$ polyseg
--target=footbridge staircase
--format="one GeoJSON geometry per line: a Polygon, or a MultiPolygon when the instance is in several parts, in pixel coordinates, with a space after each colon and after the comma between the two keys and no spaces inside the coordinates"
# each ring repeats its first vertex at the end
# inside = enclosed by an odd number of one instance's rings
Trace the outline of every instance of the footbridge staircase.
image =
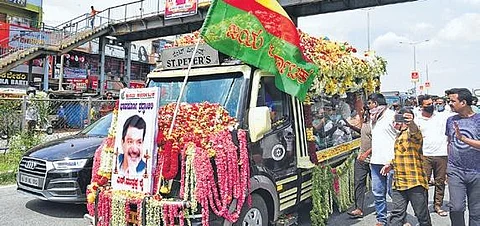
{"type": "MultiPolygon", "coordinates": [[[[45,27],[38,31],[26,31],[24,36],[12,37],[0,41],[0,74],[6,72],[19,65],[43,55],[60,55],[66,53],[87,42],[100,37],[111,36],[122,41],[133,41],[186,33],[200,29],[206,16],[210,0],[198,0],[198,7],[197,14],[186,17],[170,19],[164,19],[165,0],[141,0],[108,8],[96,14],[94,18],[88,14],[84,14],[53,27],[45,27]],[[28,38],[34,36],[34,39],[28,38]]],[[[331,12],[348,10],[414,1],[417,0],[278,0],[295,21],[299,17],[331,12]]]]}

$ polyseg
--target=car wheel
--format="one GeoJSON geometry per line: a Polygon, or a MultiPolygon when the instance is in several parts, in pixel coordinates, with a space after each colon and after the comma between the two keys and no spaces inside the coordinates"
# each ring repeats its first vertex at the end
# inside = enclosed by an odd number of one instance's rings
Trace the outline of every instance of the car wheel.
{"type": "Polygon", "coordinates": [[[48,135],[54,134],[52,133],[54,132],[52,127],[51,126],[47,127],[46,132],[48,135]]]}
{"type": "Polygon", "coordinates": [[[268,216],[267,207],[264,200],[263,199],[260,195],[256,194],[252,194],[251,199],[252,197],[252,205],[250,206],[245,202],[242,209],[240,216],[238,220],[234,225],[237,226],[267,226],[269,221],[268,216]]]}

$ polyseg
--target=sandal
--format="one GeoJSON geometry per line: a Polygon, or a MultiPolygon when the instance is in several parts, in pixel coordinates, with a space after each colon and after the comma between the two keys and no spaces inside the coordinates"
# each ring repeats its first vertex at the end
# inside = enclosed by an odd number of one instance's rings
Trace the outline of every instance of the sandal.
{"type": "Polygon", "coordinates": [[[362,211],[360,209],[356,209],[350,212],[348,212],[346,213],[352,217],[350,218],[363,218],[363,216],[364,216],[362,211]]]}
{"type": "Polygon", "coordinates": [[[438,209],[435,211],[439,216],[444,217],[448,216],[448,212],[441,209],[438,209]]]}

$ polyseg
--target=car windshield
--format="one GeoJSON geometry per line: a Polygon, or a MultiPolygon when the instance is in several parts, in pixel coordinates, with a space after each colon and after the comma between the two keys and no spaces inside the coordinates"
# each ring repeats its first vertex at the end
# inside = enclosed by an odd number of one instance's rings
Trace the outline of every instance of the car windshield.
{"type": "Polygon", "coordinates": [[[106,136],[108,135],[108,131],[110,127],[112,119],[112,113],[109,114],[101,118],[92,124],[88,126],[83,130],[79,133],[84,134],[90,136],[106,136]]]}
{"type": "MultiPolygon", "coordinates": [[[[185,89],[185,92],[181,102],[196,103],[206,102],[214,103],[218,103],[225,107],[231,116],[236,117],[239,109],[240,96],[242,92],[244,79],[243,74],[239,72],[222,74],[215,75],[195,76],[190,78],[185,89]]],[[[169,103],[176,102],[179,95],[184,78],[155,78],[149,81],[148,87],[160,87],[160,107],[169,103]]]]}

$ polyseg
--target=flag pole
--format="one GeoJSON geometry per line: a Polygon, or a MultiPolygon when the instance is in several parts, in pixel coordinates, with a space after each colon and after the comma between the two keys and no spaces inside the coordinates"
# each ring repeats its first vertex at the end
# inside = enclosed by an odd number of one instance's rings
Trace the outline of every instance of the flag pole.
{"type": "Polygon", "coordinates": [[[190,74],[191,68],[193,64],[195,55],[198,49],[201,37],[199,36],[195,45],[194,51],[190,60],[185,77],[181,88],[179,96],[177,100],[173,117],[168,134],[168,136],[170,136],[173,130],[173,129],[175,122],[176,117],[178,113],[180,103],[183,96],[186,85],[188,81],[188,78],[190,74]]]}

